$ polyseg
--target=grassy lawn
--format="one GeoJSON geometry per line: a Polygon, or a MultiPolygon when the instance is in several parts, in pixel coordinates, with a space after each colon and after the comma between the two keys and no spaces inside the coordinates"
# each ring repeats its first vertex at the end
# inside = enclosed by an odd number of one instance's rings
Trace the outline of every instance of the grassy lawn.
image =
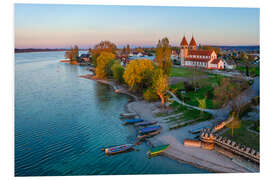
{"type": "MultiPolygon", "coordinates": [[[[170,76],[173,77],[191,77],[193,73],[193,69],[189,68],[177,67],[172,67],[171,69],[170,76]]],[[[194,72],[194,76],[207,75],[207,73],[199,70],[197,70],[194,72]]]]}
{"type": "Polygon", "coordinates": [[[259,135],[254,133],[247,130],[248,126],[249,126],[256,123],[256,121],[241,121],[241,125],[240,128],[234,129],[234,135],[232,136],[231,128],[223,134],[221,135],[228,138],[236,142],[244,145],[255,149],[258,151],[259,151],[259,135]]]}
{"type": "Polygon", "coordinates": [[[170,86],[171,89],[176,89],[176,95],[182,100],[186,103],[195,106],[199,106],[197,99],[203,99],[206,95],[206,108],[209,109],[214,109],[219,108],[221,107],[221,103],[218,102],[216,103],[213,102],[214,96],[214,87],[218,85],[219,82],[223,76],[211,74],[208,78],[198,80],[197,82],[199,83],[200,87],[198,90],[194,91],[190,91],[185,93],[186,94],[180,94],[182,93],[178,90],[184,90],[184,84],[183,82],[179,82],[176,84],[170,86]]]}
{"type": "MultiPolygon", "coordinates": [[[[250,76],[260,76],[260,71],[259,66],[255,66],[257,67],[249,67],[249,70],[250,76]]],[[[246,68],[243,66],[238,66],[237,65],[236,70],[238,70],[243,73],[245,74],[246,72],[246,68]]]]}
{"type": "MultiPolygon", "coordinates": [[[[188,125],[192,123],[205,121],[211,119],[212,117],[212,115],[206,112],[202,112],[198,110],[189,108],[185,106],[179,104],[175,102],[174,102],[170,105],[174,110],[174,112],[170,114],[169,115],[176,114],[181,113],[183,114],[174,117],[170,117],[164,120],[168,123],[173,126],[169,129],[175,129],[188,125]],[[194,120],[196,120],[192,122],[188,122],[191,121],[194,120]]],[[[168,116],[168,115],[167,113],[166,116],[168,116]]]]}

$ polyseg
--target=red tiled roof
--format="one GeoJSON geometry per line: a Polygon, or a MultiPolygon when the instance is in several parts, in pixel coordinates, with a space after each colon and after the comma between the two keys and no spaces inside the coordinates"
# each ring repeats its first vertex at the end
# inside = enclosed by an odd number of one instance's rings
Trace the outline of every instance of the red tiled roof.
{"type": "Polygon", "coordinates": [[[193,37],[192,35],[192,38],[189,44],[189,46],[196,46],[196,42],[193,37]]]}
{"type": "Polygon", "coordinates": [[[185,37],[186,36],[184,36],[180,44],[182,46],[188,46],[188,43],[185,37]]]}
{"type": "Polygon", "coordinates": [[[215,59],[210,63],[213,64],[217,64],[222,60],[220,59],[215,59]]]}
{"type": "Polygon", "coordinates": [[[212,54],[213,50],[194,50],[196,51],[192,50],[189,50],[188,53],[188,55],[197,55],[210,56],[212,54]]]}
{"type": "Polygon", "coordinates": [[[190,58],[188,57],[184,60],[189,61],[194,61],[207,62],[211,60],[208,58],[190,58]]]}

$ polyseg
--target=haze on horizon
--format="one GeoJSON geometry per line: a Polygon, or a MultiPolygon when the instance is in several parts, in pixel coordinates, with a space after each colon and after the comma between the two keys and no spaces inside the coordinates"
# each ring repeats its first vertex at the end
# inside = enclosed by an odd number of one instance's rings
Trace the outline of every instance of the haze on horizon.
{"type": "Polygon", "coordinates": [[[128,44],[132,47],[137,46],[156,46],[158,40],[164,37],[168,37],[171,45],[178,46],[184,34],[190,41],[192,34],[198,43],[204,45],[259,45],[259,18],[260,10],[257,8],[233,8],[201,7],[169,7],[147,6],[131,6],[85,5],[70,5],[36,4],[15,4],[15,48],[68,48],[72,45],[76,44],[81,48],[88,48],[93,46],[103,40],[108,40],[114,42],[117,46],[121,47],[128,44]]]}

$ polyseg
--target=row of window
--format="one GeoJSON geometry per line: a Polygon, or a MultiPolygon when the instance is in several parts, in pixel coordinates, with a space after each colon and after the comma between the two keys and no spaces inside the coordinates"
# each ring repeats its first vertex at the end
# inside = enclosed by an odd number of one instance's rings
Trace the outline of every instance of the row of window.
{"type": "Polygon", "coordinates": [[[204,58],[204,59],[208,58],[209,60],[210,56],[206,56],[198,55],[189,55],[190,58],[204,58]]]}
{"type": "Polygon", "coordinates": [[[193,65],[200,66],[206,66],[206,62],[190,61],[186,61],[186,65],[192,65],[195,66],[193,65]]]}

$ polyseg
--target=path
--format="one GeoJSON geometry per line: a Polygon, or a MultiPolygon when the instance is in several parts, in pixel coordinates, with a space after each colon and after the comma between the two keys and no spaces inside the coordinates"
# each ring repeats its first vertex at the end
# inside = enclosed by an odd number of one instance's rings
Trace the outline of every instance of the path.
{"type": "MultiPolygon", "coordinates": [[[[259,96],[260,92],[259,88],[260,84],[259,84],[260,82],[259,77],[255,77],[254,80],[253,84],[247,89],[240,94],[241,98],[240,103],[244,105],[250,102],[253,97],[259,96]]],[[[215,120],[223,120],[227,119],[231,109],[230,104],[231,106],[232,101],[231,100],[224,108],[216,109],[202,109],[202,111],[210,113],[213,115],[215,120]]],[[[194,106],[187,104],[183,102],[174,94],[170,91],[169,90],[169,94],[173,97],[171,99],[183,105],[194,109],[201,110],[199,107],[194,106]]],[[[239,96],[235,97],[238,98],[238,97],[239,96]]]]}

